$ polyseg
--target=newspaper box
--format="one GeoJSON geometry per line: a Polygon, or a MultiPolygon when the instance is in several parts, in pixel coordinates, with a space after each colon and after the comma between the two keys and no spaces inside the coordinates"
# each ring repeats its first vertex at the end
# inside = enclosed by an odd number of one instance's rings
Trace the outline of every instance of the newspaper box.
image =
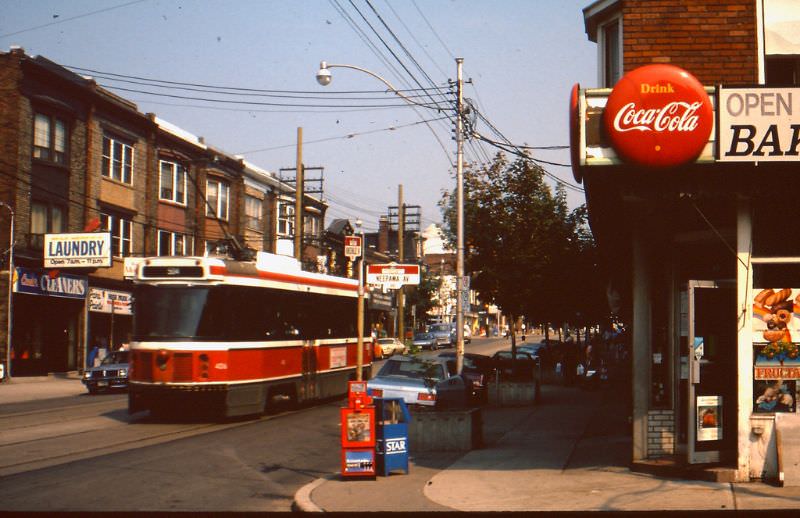
{"type": "Polygon", "coordinates": [[[376,420],[376,450],[377,472],[382,476],[388,476],[392,471],[403,470],[407,475],[409,471],[408,430],[410,419],[410,414],[402,398],[374,398],[376,420]]]}
{"type": "Polygon", "coordinates": [[[341,425],[342,462],[341,473],[343,477],[375,476],[375,409],[372,403],[372,399],[367,393],[367,381],[349,381],[348,406],[340,409],[341,425]]]}

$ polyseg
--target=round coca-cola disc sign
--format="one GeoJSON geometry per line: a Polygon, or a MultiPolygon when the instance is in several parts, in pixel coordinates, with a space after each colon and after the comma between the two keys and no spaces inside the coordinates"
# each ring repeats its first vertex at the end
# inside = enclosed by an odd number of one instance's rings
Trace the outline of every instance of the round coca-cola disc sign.
{"type": "Polygon", "coordinates": [[[604,111],[604,124],[615,150],[625,160],[639,164],[656,167],[673,167],[696,159],[707,143],[713,126],[713,110],[711,102],[702,85],[692,74],[672,65],[654,64],[638,68],[623,76],[611,92],[604,111]]]}

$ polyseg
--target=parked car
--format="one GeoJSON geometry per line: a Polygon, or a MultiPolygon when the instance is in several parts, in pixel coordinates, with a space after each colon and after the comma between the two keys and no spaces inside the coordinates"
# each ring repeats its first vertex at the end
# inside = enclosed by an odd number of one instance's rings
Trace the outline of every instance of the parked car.
{"type": "Polygon", "coordinates": [[[497,351],[492,357],[492,363],[493,367],[499,374],[500,378],[505,380],[524,381],[534,380],[539,363],[537,358],[533,357],[529,353],[521,351],[517,348],[516,359],[512,359],[512,350],[497,351]]]}
{"type": "Polygon", "coordinates": [[[541,358],[542,356],[546,355],[547,350],[547,346],[543,343],[539,343],[525,344],[517,347],[518,351],[526,352],[532,356],[537,358],[541,358]]]}
{"type": "Polygon", "coordinates": [[[381,353],[381,357],[390,356],[394,354],[402,354],[405,350],[405,345],[397,338],[380,338],[377,340],[381,353]]]}
{"type": "Polygon", "coordinates": [[[446,323],[438,323],[436,324],[431,324],[428,329],[428,332],[432,333],[436,339],[437,343],[437,347],[450,347],[454,345],[455,339],[452,324],[446,323]]]}
{"type": "Polygon", "coordinates": [[[86,369],[83,376],[82,381],[90,394],[94,394],[99,391],[117,389],[127,389],[128,385],[129,361],[129,351],[114,351],[105,356],[98,367],[91,367],[86,369]]]}
{"type": "Polygon", "coordinates": [[[436,406],[444,407],[465,406],[469,389],[463,377],[455,374],[455,362],[440,358],[423,358],[408,356],[399,356],[388,359],[375,377],[367,382],[368,393],[375,397],[390,397],[403,398],[406,404],[430,407],[436,406]]]}
{"type": "Polygon", "coordinates": [[[432,333],[428,332],[419,332],[414,335],[413,340],[413,345],[422,349],[429,349],[433,350],[437,348],[437,342],[436,338],[432,333]]]}
{"type": "MultiPolygon", "coordinates": [[[[473,353],[464,353],[463,360],[462,376],[471,384],[473,400],[481,402],[485,401],[487,397],[487,384],[491,377],[493,371],[492,360],[489,356],[473,353]]],[[[441,352],[438,356],[447,360],[456,362],[456,352],[449,352],[441,352]]]]}

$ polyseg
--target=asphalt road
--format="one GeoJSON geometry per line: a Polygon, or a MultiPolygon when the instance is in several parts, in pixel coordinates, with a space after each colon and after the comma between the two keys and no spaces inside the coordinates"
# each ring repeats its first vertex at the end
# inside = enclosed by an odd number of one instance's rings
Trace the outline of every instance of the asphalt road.
{"type": "MultiPolygon", "coordinates": [[[[340,399],[254,419],[214,423],[180,420],[171,422],[155,421],[145,412],[128,416],[126,394],[117,394],[46,400],[5,407],[0,414],[0,511],[290,511],[295,491],[307,483],[340,470],[340,443],[339,410],[344,400],[340,399]]],[[[467,351],[489,354],[495,350],[510,347],[508,340],[477,339],[465,347],[467,351]]]]}

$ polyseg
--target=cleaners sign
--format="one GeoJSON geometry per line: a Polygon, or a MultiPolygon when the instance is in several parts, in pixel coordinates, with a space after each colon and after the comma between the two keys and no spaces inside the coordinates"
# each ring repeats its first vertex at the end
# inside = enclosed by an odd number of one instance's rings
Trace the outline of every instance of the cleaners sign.
{"type": "Polygon", "coordinates": [[[731,89],[722,87],[719,92],[719,161],[757,162],[764,161],[800,161],[800,88],[735,88],[731,89]]]}
{"type": "Polygon", "coordinates": [[[44,267],[50,268],[87,267],[95,268],[100,267],[111,267],[112,263],[111,254],[111,238],[110,233],[65,233],[63,234],[46,234],[44,244],[44,267]]]}

